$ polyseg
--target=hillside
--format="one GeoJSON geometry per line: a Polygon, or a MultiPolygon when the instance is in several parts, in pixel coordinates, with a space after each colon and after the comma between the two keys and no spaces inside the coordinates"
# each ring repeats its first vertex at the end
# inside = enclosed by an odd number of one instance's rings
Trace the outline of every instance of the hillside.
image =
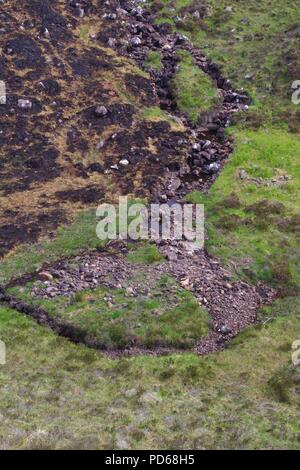
{"type": "MultiPolygon", "coordinates": [[[[0,449],[299,449],[299,369],[292,361],[293,343],[300,339],[300,191],[300,108],[292,100],[292,83],[300,78],[299,48],[300,44],[299,13],[300,1],[249,1],[181,0],[112,1],[8,0],[0,2],[0,176],[0,340],[5,343],[6,357],[0,364],[1,402],[0,449]],[[205,247],[195,247],[186,237],[136,241],[131,237],[105,241],[98,238],[96,208],[103,203],[118,206],[120,196],[128,198],[130,208],[136,204],[203,205],[205,213],[205,247]]],[[[119,208],[117,229],[121,232],[121,212],[119,208]]]]}

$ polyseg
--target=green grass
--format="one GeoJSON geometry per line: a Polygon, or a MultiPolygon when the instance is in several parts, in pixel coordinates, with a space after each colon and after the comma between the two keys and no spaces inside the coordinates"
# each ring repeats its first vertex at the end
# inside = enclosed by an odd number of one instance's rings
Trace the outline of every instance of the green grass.
{"type": "Polygon", "coordinates": [[[165,259],[164,258],[159,251],[157,246],[153,244],[147,243],[148,244],[143,244],[135,249],[129,252],[127,258],[131,263],[140,264],[152,264],[157,262],[161,262],[165,259]]]}
{"type": "Polygon", "coordinates": [[[68,226],[59,228],[55,238],[38,243],[19,246],[12,254],[1,261],[0,268],[0,283],[7,281],[12,277],[19,276],[25,273],[32,272],[40,268],[43,263],[48,262],[53,262],[61,257],[65,257],[73,255],[86,248],[93,249],[100,246],[104,243],[96,237],[96,217],[95,210],[80,212],[75,222],[68,226]]]}
{"type": "Polygon", "coordinates": [[[155,51],[150,51],[147,56],[145,63],[146,66],[153,69],[157,71],[161,71],[162,67],[161,56],[159,52],[155,51]]]}
{"type": "Polygon", "coordinates": [[[300,262],[299,235],[300,195],[299,191],[300,179],[300,142],[299,137],[282,131],[269,129],[257,131],[236,131],[236,150],[208,194],[194,193],[188,197],[192,201],[206,204],[206,224],[209,234],[207,246],[210,253],[217,256],[226,264],[233,266],[239,274],[249,279],[265,281],[286,292],[299,292],[300,278],[300,262]],[[244,171],[244,180],[239,176],[244,171]],[[286,181],[281,178],[288,177],[286,181]]]}
{"type": "Polygon", "coordinates": [[[172,116],[168,114],[157,106],[156,106],[145,108],[141,111],[140,115],[141,119],[147,121],[153,122],[166,121],[170,124],[171,130],[176,131],[184,131],[185,129],[182,123],[179,119],[172,116]]]}
{"type": "MultiPolygon", "coordinates": [[[[97,237],[96,230],[98,220],[96,216],[96,209],[91,210],[83,211],[79,212],[74,222],[67,226],[60,227],[53,239],[47,239],[38,243],[21,245],[3,260],[1,260],[0,267],[0,284],[6,282],[13,277],[17,277],[23,274],[32,272],[39,269],[45,263],[52,263],[62,257],[68,257],[73,256],[83,250],[92,250],[102,246],[107,243],[97,237]]],[[[159,262],[162,258],[155,251],[155,247],[149,249],[149,256],[157,257],[159,262]]],[[[141,202],[145,204],[144,200],[128,200],[128,208],[132,204],[141,202]]],[[[147,247],[145,244],[145,257],[147,257],[147,247]]],[[[128,224],[133,219],[128,216],[128,224]]],[[[117,233],[118,231],[118,219],[117,221],[117,233]]],[[[118,212],[118,206],[115,211],[118,212]]]]}
{"type": "Polygon", "coordinates": [[[20,314],[4,308],[0,308],[0,337],[7,345],[7,364],[0,367],[0,409],[1,419],[0,440],[2,449],[220,449],[299,449],[299,396],[297,392],[297,371],[291,367],[291,344],[300,337],[300,302],[295,299],[292,312],[290,304],[281,303],[276,308],[279,314],[273,322],[245,332],[224,352],[203,358],[190,354],[155,357],[146,356],[113,360],[84,347],[74,345],[20,314]]]}
{"type": "Polygon", "coordinates": [[[178,106],[181,111],[186,113],[192,122],[197,122],[201,116],[211,112],[219,103],[219,99],[217,90],[209,76],[200,69],[193,65],[193,56],[185,51],[181,51],[179,54],[181,58],[179,69],[172,82],[172,87],[178,106]]]}
{"type": "Polygon", "coordinates": [[[172,24],[174,29],[188,36],[196,47],[197,46],[221,67],[225,76],[231,79],[234,85],[238,88],[242,87],[250,93],[254,99],[254,105],[250,112],[245,116],[248,125],[259,126],[267,122],[281,126],[284,122],[293,132],[299,132],[299,108],[291,103],[291,85],[293,81],[299,79],[300,71],[299,55],[297,53],[300,43],[300,35],[297,29],[297,21],[299,5],[296,1],[289,4],[283,0],[273,0],[263,1],[258,4],[256,0],[235,0],[229,3],[224,0],[208,0],[201,5],[207,5],[207,11],[203,19],[197,19],[192,16],[193,12],[199,8],[194,0],[171,0],[158,2],[148,1],[160,6],[157,12],[157,23],[167,22],[172,24]],[[233,7],[233,13],[226,13],[225,8],[229,5],[233,7]],[[176,15],[180,16],[181,22],[176,26],[174,19],[176,15]]]}
{"type": "MultiPolygon", "coordinates": [[[[91,291],[79,292],[73,297],[60,297],[50,300],[32,299],[30,295],[31,283],[22,295],[30,304],[42,306],[50,315],[85,331],[88,336],[96,339],[104,349],[123,348],[133,345],[150,347],[157,346],[172,346],[182,348],[191,348],[204,335],[208,333],[208,313],[200,307],[198,302],[194,296],[180,287],[170,278],[163,278],[155,283],[149,296],[146,288],[149,284],[146,275],[141,272],[140,275],[146,285],[143,293],[139,293],[133,296],[124,289],[108,289],[102,288],[91,291]]],[[[17,288],[11,291],[20,295],[17,288]]]]}

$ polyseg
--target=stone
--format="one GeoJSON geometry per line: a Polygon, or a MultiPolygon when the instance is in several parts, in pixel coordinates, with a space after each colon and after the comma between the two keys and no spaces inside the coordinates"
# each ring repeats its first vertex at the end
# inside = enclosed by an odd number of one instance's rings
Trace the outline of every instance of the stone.
{"type": "Polygon", "coordinates": [[[239,178],[242,180],[246,180],[248,178],[248,174],[244,169],[240,169],[238,173],[239,173],[239,178]]]}
{"type": "Polygon", "coordinates": [[[203,144],[203,149],[205,149],[209,148],[212,144],[213,143],[209,140],[206,140],[203,144]]]}
{"type": "Polygon", "coordinates": [[[176,253],[173,251],[169,251],[166,255],[167,259],[169,262],[173,262],[177,261],[178,257],[176,253]]]}
{"type": "Polygon", "coordinates": [[[189,286],[190,284],[190,282],[188,278],[186,279],[181,280],[180,285],[181,283],[181,286],[185,288],[189,286]]]}
{"type": "Polygon", "coordinates": [[[96,145],[96,150],[99,150],[103,148],[105,143],[105,142],[106,141],[103,140],[99,141],[96,145]]]}
{"type": "Polygon", "coordinates": [[[108,41],[108,46],[111,48],[115,47],[116,41],[116,39],[114,38],[109,38],[108,41]]]}
{"type": "Polygon", "coordinates": [[[99,117],[103,117],[107,115],[108,113],[108,111],[106,107],[102,105],[100,105],[96,107],[94,113],[95,111],[95,115],[99,117]]]}
{"type": "Polygon", "coordinates": [[[194,143],[192,147],[192,150],[195,152],[200,152],[201,150],[201,145],[198,143],[194,143]]]}
{"type": "Polygon", "coordinates": [[[79,18],[83,18],[85,11],[84,13],[84,9],[79,6],[79,7],[76,8],[75,12],[76,16],[81,17],[79,18]]]}
{"type": "Polygon", "coordinates": [[[233,11],[233,7],[232,6],[228,6],[223,10],[227,13],[232,13],[233,11]]]}
{"type": "Polygon", "coordinates": [[[132,47],[136,47],[140,46],[142,42],[140,38],[136,36],[135,35],[132,39],[131,37],[130,43],[132,47]]]}
{"type": "Polygon", "coordinates": [[[46,28],[44,28],[43,35],[46,39],[50,40],[51,38],[49,30],[46,28]]]}
{"type": "Polygon", "coordinates": [[[232,331],[232,329],[227,325],[222,325],[219,329],[218,331],[223,335],[226,335],[231,333],[232,331]]]}
{"type": "Polygon", "coordinates": [[[211,164],[207,167],[207,171],[212,174],[217,173],[220,169],[220,164],[219,164],[215,162],[211,164]]]}
{"type": "Polygon", "coordinates": [[[47,271],[43,271],[38,274],[38,279],[42,281],[52,281],[53,279],[53,275],[49,272],[47,271]]]}
{"type": "Polygon", "coordinates": [[[125,167],[129,165],[129,161],[127,159],[123,159],[119,161],[119,164],[125,167]]]}
{"type": "Polygon", "coordinates": [[[106,19],[107,18],[114,21],[115,20],[117,19],[117,14],[115,13],[110,13],[106,15],[106,19]]]}
{"type": "Polygon", "coordinates": [[[126,290],[126,294],[129,296],[134,296],[135,294],[135,292],[133,288],[131,287],[127,287],[126,290]]]}
{"type": "Polygon", "coordinates": [[[30,100],[26,99],[18,99],[18,107],[22,109],[31,109],[32,107],[32,102],[30,100]]]}

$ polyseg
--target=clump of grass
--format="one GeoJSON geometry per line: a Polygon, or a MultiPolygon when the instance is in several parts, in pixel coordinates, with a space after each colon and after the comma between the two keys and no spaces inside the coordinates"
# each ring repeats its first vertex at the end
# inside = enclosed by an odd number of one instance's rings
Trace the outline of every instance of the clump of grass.
{"type": "Polygon", "coordinates": [[[149,244],[145,244],[130,252],[127,257],[128,259],[131,263],[144,264],[150,264],[158,262],[163,262],[164,258],[159,251],[156,245],[148,243],[149,244]]]}
{"type": "Polygon", "coordinates": [[[161,71],[162,67],[161,55],[160,54],[158,51],[150,51],[147,56],[145,63],[146,66],[153,69],[157,71],[161,71]]]}
{"type": "Polygon", "coordinates": [[[299,396],[298,392],[300,384],[300,369],[291,364],[287,364],[276,371],[269,381],[268,383],[270,394],[274,396],[276,400],[282,403],[292,403],[292,401],[299,402],[299,396]]]}
{"type": "Polygon", "coordinates": [[[142,119],[144,120],[153,122],[166,121],[170,124],[171,129],[175,131],[184,131],[184,127],[181,121],[177,118],[173,117],[169,115],[157,106],[153,106],[153,107],[144,108],[140,114],[142,119]]]}
{"type": "Polygon", "coordinates": [[[187,114],[192,122],[197,122],[201,116],[210,113],[219,103],[219,97],[217,89],[210,77],[194,64],[192,55],[184,50],[179,53],[180,58],[179,69],[172,82],[173,94],[174,92],[179,109],[187,114]]]}

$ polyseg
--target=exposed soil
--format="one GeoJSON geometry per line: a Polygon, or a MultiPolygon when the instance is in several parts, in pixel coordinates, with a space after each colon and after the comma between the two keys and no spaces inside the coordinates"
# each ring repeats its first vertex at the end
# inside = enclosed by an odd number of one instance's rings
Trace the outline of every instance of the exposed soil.
{"type": "MultiPolygon", "coordinates": [[[[0,163],[0,203],[3,209],[0,221],[5,239],[0,241],[0,256],[8,252],[18,243],[35,241],[50,228],[54,213],[53,207],[59,207],[62,215],[71,206],[73,210],[110,199],[119,194],[147,197],[152,201],[166,200],[182,202],[186,194],[195,189],[205,191],[211,186],[233,149],[233,142],[224,134],[232,115],[244,109],[251,100],[244,93],[234,91],[215,65],[181,35],[172,33],[168,25],[154,25],[154,15],[127,1],[96,2],[85,0],[75,2],[39,1],[27,0],[25,8],[13,0],[4,13],[11,16],[0,37],[2,48],[0,78],[9,83],[8,102],[0,110],[4,122],[0,136],[3,152],[0,163]],[[180,48],[192,53],[195,63],[216,82],[221,98],[221,106],[194,125],[177,108],[170,85],[178,63],[177,52],[180,48]],[[140,111],[143,106],[158,106],[177,119],[178,130],[174,130],[168,121],[141,120],[140,111]],[[149,51],[161,51],[163,67],[161,73],[149,69],[149,78],[136,71],[134,62],[142,69],[149,51]],[[24,201],[23,212],[31,214],[32,226],[27,219],[17,218],[16,203],[24,201]],[[20,109],[18,99],[30,99],[30,109],[20,109]],[[100,118],[95,111],[99,104],[107,110],[100,118]],[[123,168],[119,163],[124,157],[130,163],[123,168]],[[95,32],[86,37],[83,26],[95,32]],[[112,82],[121,84],[121,89],[112,86],[112,82]]],[[[196,295],[200,303],[207,308],[213,319],[213,330],[195,349],[200,354],[221,350],[229,339],[257,321],[256,311],[261,305],[272,301],[276,293],[262,285],[250,286],[242,282],[228,282],[231,276],[203,251],[189,254],[183,246],[161,246],[162,252],[175,249],[176,260],[144,268],[153,279],[164,273],[170,274],[196,295]]],[[[112,288],[121,282],[126,285],[134,268],[122,257],[104,255],[93,251],[71,261],[78,267],[70,268],[70,263],[62,261],[48,268],[56,280],[35,291],[34,295],[52,297],[71,294],[79,290],[104,285],[112,288]]],[[[30,307],[2,291],[0,299],[14,308],[49,326],[60,335],[95,348],[98,344],[86,338],[85,333],[51,319],[42,309],[30,307]]],[[[146,353],[134,349],[125,351],[126,354],[146,353]]],[[[153,354],[165,352],[160,350],[146,351],[153,354]]]]}

